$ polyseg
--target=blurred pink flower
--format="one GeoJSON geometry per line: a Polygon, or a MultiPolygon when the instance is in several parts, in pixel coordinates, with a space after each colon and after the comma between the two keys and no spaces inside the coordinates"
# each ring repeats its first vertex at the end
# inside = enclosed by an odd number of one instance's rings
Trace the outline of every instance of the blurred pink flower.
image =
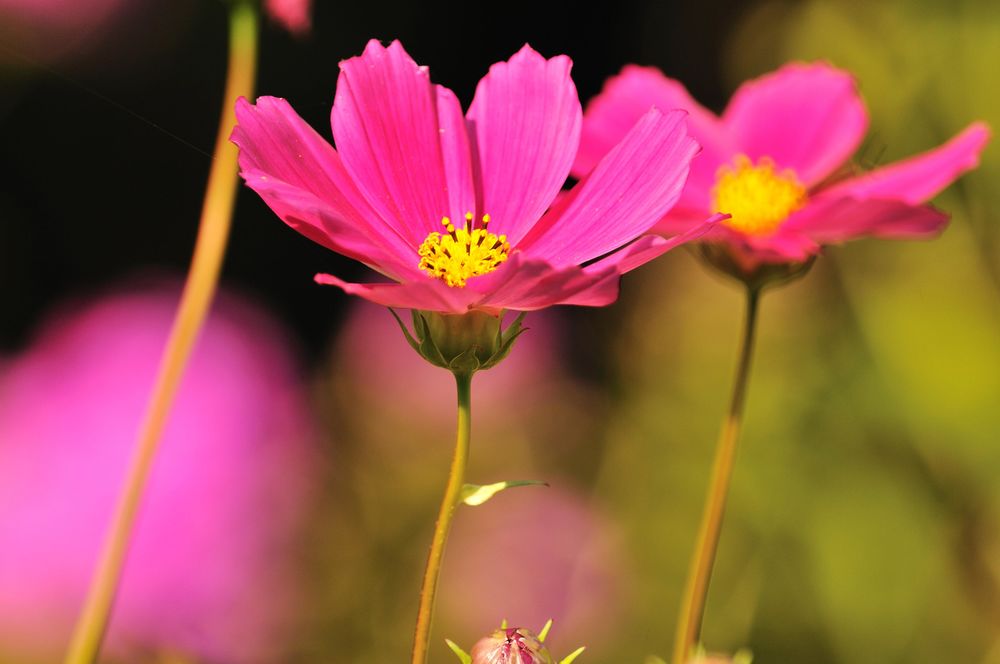
{"type": "Polygon", "coordinates": [[[670,235],[688,230],[711,212],[729,212],[733,217],[717,225],[704,239],[727,244],[736,262],[748,273],[762,263],[801,262],[816,254],[822,245],[868,236],[895,238],[922,238],[936,235],[947,223],[947,215],[923,204],[976,164],[991,132],[984,123],[974,123],[941,147],[909,159],[859,175],[841,169],[857,149],[867,129],[868,115],[850,74],[823,63],[793,63],[740,86],[720,118],[697,103],[680,82],[666,77],[657,69],[630,65],[606,83],[603,92],[588,104],[574,173],[584,177],[651,106],[667,109],[680,108],[689,111],[688,128],[704,149],[692,164],[690,178],[676,206],[656,225],[659,232],[670,235]]]}
{"type": "Polygon", "coordinates": [[[612,634],[622,607],[627,576],[617,537],[611,525],[576,492],[556,487],[511,489],[498,499],[475,508],[476,514],[458,518],[448,551],[448,564],[443,574],[440,610],[451,634],[479,633],[502,618],[514,625],[540,626],[552,618],[556,627],[548,645],[557,651],[585,643],[589,647],[600,646],[600,640],[612,634]]]}
{"type": "Polygon", "coordinates": [[[465,116],[453,91],[431,83],[427,68],[416,65],[397,40],[387,48],[372,39],[362,55],[342,62],[331,119],[337,151],[280,99],[262,96],[255,105],[241,99],[232,140],[239,146],[242,177],[286,223],[318,243],[365,264],[397,283],[358,284],[319,274],[316,280],[386,306],[454,313],[471,311],[534,310],[557,304],[603,306],[617,299],[619,276],[696,235],[700,230],[669,240],[651,236],[631,244],[671,208],[679,195],[698,145],[686,135],[682,113],[650,110],[573,191],[552,205],[566,179],[577,150],[582,113],[566,55],[547,60],[526,45],[507,62],[496,63],[480,82],[474,100],[465,116]]]}
{"type": "Polygon", "coordinates": [[[0,40],[7,48],[0,50],[0,63],[22,67],[26,64],[23,59],[48,61],[76,56],[107,39],[123,21],[139,15],[153,4],[148,0],[0,0],[0,40]]]}
{"type": "Polygon", "coordinates": [[[312,0],[266,0],[265,8],[269,16],[292,34],[299,36],[309,32],[311,28],[311,22],[312,0]]]}
{"type": "MultiPolygon", "coordinates": [[[[395,320],[384,308],[359,300],[351,309],[338,340],[337,374],[350,382],[358,397],[366,397],[383,413],[394,411],[410,419],[417,413],[442,423],[451,423],[454,418],[454,403],[439,396],[453,389],[454,377],[429,364],[406,343],[395,320]]],[[[509,412],[521,409],[520,405],[537,398],[559,374],[556,346],[559,342],[558,320],[553,312],[538,312],[525,319],[527,331],[517,339],[518,350],[492,369],[477,373],[475,390],[472,397],[477,420],[492,418],[509,419],[509,412]],[[494,406],[500,403],[505,405],[501,410],[494,406]]]]}
{"type": "MultiPolygon", "coordinates": [[[[224,297],[201,333],[163,437],[141,512],[109,631],[108,649],[129,662],[131,653],[164,648],[216,662],[272,662],[290,616],[295,595],[288,560],[310,477],[310,427],[305,401],[280,331],[258,311],[224,297]]],[[[51,319],[30,349],[4,366],[0,379],[0,614],[0,651],[22,660],[54,658],[63,649],[80,606],[112,510],[176,304],[175,294],[160,290],[109,297],[51,319]]]]}

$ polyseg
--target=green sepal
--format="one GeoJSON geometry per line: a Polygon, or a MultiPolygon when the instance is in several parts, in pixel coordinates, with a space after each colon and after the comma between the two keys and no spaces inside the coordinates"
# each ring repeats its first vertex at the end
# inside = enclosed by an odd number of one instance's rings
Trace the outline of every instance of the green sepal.
{"type": "Polygon", "coordinates": [[[462,353],[453,359],[448,363],[447,367],[452,373],[470,376],[481,368],[483,368],[477,355],[477,347],[472,347],[462,353]]]}
{"type": "Polygon", "coordinates": [[[561,660],[560,660],[559,664],[571,664],[578,656],[584,652],[586,648],[581,646],[576,650],[561,660]]]}
{"type": "Polygon", "coordinates": [[[402,331],[407,342],[414,350],[420,353],[420,344],[413,336],[394,309],[389,306],[388,310],[394,318],[402,331]]]}
{"type": "Polygon", "coordinates": [[[472,506],[478,506],[483,504],[489,500],[498,493],[509,488],[524,486],[540,485],[549,486],[547,482],[536,480],[519,480],[515,481],[504,481],[486,485],[465,484],[462,489],[459,495],[459,502],[472,506]]]}
{"type": "Polygon", "coordinates": [[[412,318],[414,326],[414,333],[419,343],[417,352],[428,361],[436,366],[444,368],[449,368],[449,364],[437,346],[429,332],[429,327],[421,312],[412,309],[412,318]]]}
{"type": "Polygon", "coordinates": [[[456,655],[462,664],[471,664],[471,656],[455,643],[449,639],[445,639],[446,643],[449,647],[456,655]]]}
{"type": "Polygon", "coordinates": [[[522,327],[522,323],[527,312],[520,312],[513,322],[508,326],[506,330],[498,329],[497,338],[497,352],[480,368],[485,369],[493,367],[508,356],[516,339],[529,328],[522,327]]]}
{"type": "Polygon", "coordinates": [[[544,643],[545,640],[553,624],[553,620],[550,618],[539,632],[538,637],[539,642],[544,643]]]}

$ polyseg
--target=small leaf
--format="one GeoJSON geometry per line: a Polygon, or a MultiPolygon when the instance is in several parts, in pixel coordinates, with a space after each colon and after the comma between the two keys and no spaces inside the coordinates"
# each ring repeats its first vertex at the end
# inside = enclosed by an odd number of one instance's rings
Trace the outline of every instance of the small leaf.
{"type": "Polygon", "coordinates": [[[508,622],[506,618],[504,618],[501,623],[500,628],[502,630],[506,630],[508,627],[508,622]]]}
{"type": "Polygon", "coordinates": [[[561,660],[560,660],[559,664],[571,664],[580,654],[584,652],[585,647],[580,647],[572,653],[561,660]]]}
{"type": "Polygon", "coordinates": [[[464,651],[461,647],[449,639],[444,639],[449,647],[456,655],[463,664],[471,664],[471,656],[464,651]]]}
{"type": "Polygon", "coordinates": [[[471,506],[476,506],[481,505],[486,502],[499,492],[509,488],[522,486],[539,485],[549,486],[547,482],[536,480],[520,480],[518,481],[504,481],[486,485],[465,484],[459,496],[459,501],[471,506]]]}

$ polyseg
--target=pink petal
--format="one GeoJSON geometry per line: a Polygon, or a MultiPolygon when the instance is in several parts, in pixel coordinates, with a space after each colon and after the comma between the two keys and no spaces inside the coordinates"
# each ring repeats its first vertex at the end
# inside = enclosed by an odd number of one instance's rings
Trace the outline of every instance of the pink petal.
{"type": "Polygon", "coordinates": [[[448,88],[438,85],[436,89],[441,149],[448,186],[448,199],[452,219],[460,220],[466,212],[476,212],[477,208],[471,155],[470,138],[462,108],[455,94],[448,88]]]}
{"type": "Polygon", "coordinates": [[[849,197],[831,198],[824,197],[792,216],[780,229],[786,233],[804,234],[816,242],[823,244],[844,242],[864,236],[917,239],[935,237],[947,225],[948,215],[929,206],[908,204],[902,201],[885,199],[857,199],[849,197]]]}
{"type": "Polygon", "coordinates": [[[440,230],[442,216],[460,219],[473,199],[468,152],[463,153],[467,139],[454,133],[462,131],[455,117],[457,105],[451,92],[435,88],[426,69],[418,66],[396,40],[387,49],[375,40],[371,40],[362,55],[342,62],[332,114],[333,132],[343,163],[374,208],[385,218],[391,220],[409,242],[417,248],[430,231],[440,230]]]}
{"type": "Polygon", "coordinates": [[[649,230],[677,201],[687,176],[691,160],[698,150],[698,144],[688,136],[685,126],[685,111],[672,111],[665,114],[654,108],[648,111],[623,140],[603,158],[596,168],[540,220],[521,246],[524,251],[555,265],[580,264],[619,248],[649,230]]]}
{"type": "Polygon", "coordinates": [[[653,226],[652,232],[666,237],[670,237],[684,233],[704,223],[709,209],[707,205],[699,208],[683,207],[679,204],[673,208],[653,226]]]}
{"type": "Polygon", "coordinates": [[[512,245],[516,245],[552,202],[565,181],[578,146],[582,112],[574,83],[570,77],[571,60],[563,55],[547,60],[526,45],[508,61],[494,64],[478,85],[474,100],[467,115],[474,132],[480,172],[481,212],[491,214],[494,232],[506,234],[512,245]]]}
{"type": "Polygon", "coordinates": [[[291,109],[286,100],[264,96],[253,105],[241,98],[235,107],[238,121],[230,139],[240,148],[239,162],[243,178],[285,222],[307,237],[333,250],[365,263],[395,278],[415,272],[418,260],[415,249],[406,242],[391,228],[385,225],[358,190],[344,169],[337,152],[291,109]]]}
{"type": "Polygon", "coordinates": [[[470,281],[469,285],[484,294],[475,306],[489,310],[506,309],[520,311],[530,311],[561,304],[576,304],[590,306],[601,306],[612,303],[617,297],[617,286],[620,274],[613,266],[602,270],[588,271],[576,265],[556,267],[543,260],[532,258],[518,252],[503,266],[495,272],[470,281]]]}
{"type": "Polygon", "coordinates": [[[573,169],[573,175],[583,177],[595,167],[601,158],[617,144],[653,105],[664,112],[674,109],[683,109],[689,113],[687,120],[689,134],[702,145],[702,151],[692,162],[691,171],[679,205],[690,205],[703,209],[708,208],[710,193],[718,168],[722,163],[730,161],[736,151],[734,142],[717,116],[694,100],[680,82],[667,77],[656,68],[627,65],[620,74],[608,80],[600,94],[588,103],[584,116],[580,147],[573,169]]]}
{"type": "Polygon", "coordinates": [[[859,198],[889,198],[917,204],[927,201],[949,185],[963,173],[978,166],[979,157],[990,137],[990,128],[984,123],[977,121],[940,147],[837,184],[824,191],[824,195],[847,195],[859,198]]]}
{"type": "Polygon", "coordinates": [[[665,238],[658,235],[646,235],[622,249],[587,266],[587,271],[598,271],[612,266],[620,273],[624,274],[656,258],[670,250],[685,243],[702,238],[710,231],[714,229],[719,221],[726,219],[728,215],[716,214],[679,234],[669,238],[665,238]]]}
{"type": "Polygon", "coordinates": [[[738,143],[739,150],[755,160],[765,156],[772,158],[779,167],[793,169],[804,184],[810,186],[822,180],[840,166],[855,152],[865,133],[868,122],[867,114],[851,75],[824,63],[794,63],[786,65],[779,70],[743,84],[733,96],[723,116],[723,121],[738,143]]]}
{"type": "Polygon", "coordinates": [[[346,282],[332,275],[326,274],[317,274],[314,279],[318,284],[338,286],[347,294],[359,296],[374,303],[389,307],[429,310],[447,313],[466,313],[474,300],[479,299],[479,294],[469,288],[450,288],[443,281],[429,277],[404,283],[380,283],[362,284],[346,282]]]}

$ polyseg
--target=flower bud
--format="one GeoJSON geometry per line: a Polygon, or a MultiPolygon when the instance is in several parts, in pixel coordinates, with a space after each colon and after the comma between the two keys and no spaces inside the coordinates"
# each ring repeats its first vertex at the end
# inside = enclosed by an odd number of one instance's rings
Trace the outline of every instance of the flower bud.
{"type": "Polygon", "coordinates": [[[525,628],[505,628],[497,630],[490,636],[482,639],[476,643],[471,652],[471,664],[555,664],[553,659],[538,637],[525,628]]]}
{"type": "Polygon", "coordinates": [[[502,330],[502,314],[494,315],[480,311],[473,311],[463,314],[444,314],[436,312],[412,310],[413,331],[411,335],[397,315],[397,319],[410,345],[429,362],[457,374],[470,375],[477,371],[493,367],[508,355],[515,339],[523,332],[521,324],[524,314],[520,314],[506,330],[502,330]]]}

